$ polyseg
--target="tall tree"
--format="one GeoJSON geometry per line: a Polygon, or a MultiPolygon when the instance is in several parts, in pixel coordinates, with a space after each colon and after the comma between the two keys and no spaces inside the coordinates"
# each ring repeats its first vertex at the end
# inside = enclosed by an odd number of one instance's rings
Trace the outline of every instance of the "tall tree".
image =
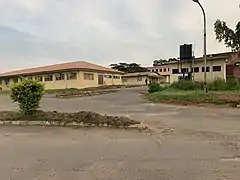
{"type": "Polygon", "coordinates": [[[158,60],[154,60],[153,62],[153,66],[160,66],[166,64],[168,64],[168,61],[164,59],[160,59],[158,60]]]}
{"type": "Polygon", "coordinates": [[[112,64],[109,66],[113,69],[121,71],[127,73],[142,72],[146,72],[149,70],[146,68],[140,66],[142,65],[135,63],[119,63],[117,64],[112,64]]]}
{"type": "Polygon", "coordinates": [[[238,22],[236,26],[235,31],[231,29],[227,26],[226,22],[218,20],[214,23],[214,28],[216,36],[216,39],[220,42],[222,42],[223,41],[226,46],[231,48],[233,52],[234,51],[240,51],[240,21],[238,22]]]}

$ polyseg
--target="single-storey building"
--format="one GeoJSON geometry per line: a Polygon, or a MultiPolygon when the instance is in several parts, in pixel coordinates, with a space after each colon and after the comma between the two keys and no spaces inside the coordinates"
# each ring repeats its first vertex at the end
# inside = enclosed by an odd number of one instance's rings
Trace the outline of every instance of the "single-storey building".
{"type": "Polygon", "coordinates": [[[169,64],[165,64],[165,65],[156,66],[148,67],[146,68],[151,72],[155,72],[161,75],[162,76],[164,76],[165,80],[164,79],[165,83],[170,83],[170,66],[169,64]]]}
{"type": "Polygon", "coordinates": [[[37,80],[44,83],[46,89],[57,89],[76,88],[81,89],[79,88],[95,87],[103,85],[122,85],[122,76],[124,73],[119,71],[87,62],[83,61],[78,61],[76,62],[65,63],[46,66],[27,69],[13,71],[0,74],[0,89],[4,90],[8,90],[11,84],[12,83],[21,81],[22,78],[29,78],[37,80]]]}
{"type": "Polygon", "coordinates": [[[227,77],[231,78],[232,77],[236,78],[240,78],[240,52],[235,52],[237,53],[231,53],[228,59],[227,64],[227,77]]]}
{"type": "MultiPolygon", "coordinates": [[[[207,59],[206,74],[207,82],[211,82],[215,80],[216,78],[220,78],[225,80],[227,79],[227,75],[237,77],[238,72],[240,72],[240,68],[239,70],[240,64],[240,59],[235,56],[239,53],[233,52],[227,52],[229,53],[225,53],[211,54],[207,55],[207,59]],[[232,71],[230,71],[230,66],[232,67],[232,71]]],[[[179,77],[180,76],[191,74],[193,80],[196,81],[204,81],[204,61],[203,57],[199,58],[191,59],[187,60],[183,60],[173,63],[170,64],[170,83],[172,83],[176,81],[178,81],[179,77]]]]}
{"type": "Polygon", "coordinates": [[[148,84],[152,82],[163,83],[165,80],[164,76],[159,75],[158,73],[152,72],[138,72],[136,73],[128,73],[122,76],[122,81],[123,85],[146,85],[146,83],[148,84]]]}

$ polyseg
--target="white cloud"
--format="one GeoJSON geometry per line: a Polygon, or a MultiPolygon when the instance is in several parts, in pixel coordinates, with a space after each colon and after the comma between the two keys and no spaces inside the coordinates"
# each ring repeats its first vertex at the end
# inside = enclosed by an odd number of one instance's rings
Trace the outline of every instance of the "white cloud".
{"type": "MultiPolygon", "coordinates": [[[[0,41],[1,53],[5,55],[0,61],[9,59],[4,69],[12,67],[14,68],[35,65],[31,62],[54,63],[57,61],[65,61],[87,59],[102,64],[109,64],[117,61],[134,61],[146,65],[150,65],[153,58],[158,57],[166,58],[178,56],[178,49],[180,44],[193,41],[196,46],[196,55],[202,55],[202,15],[199,7],[190,0],[126,0],[33,0],[0,0],[0,25],[20,32],[13,35],[7,35],[4,39],[4,43],[0,41]],[[18,63],[13,63],[15,58],[18,63]],[[29,34],[31,38],[26,35],[29,34]]],[[[217,42],[213,31],[213,24],[217,18],[224,20],[232,27],[235,26],[240,17],[239,0],[231,0],[231,2],[224,0],[201,0],[207,12],[208,32],[208,52],[218,52],[227,50],[224,45],[217,42]]]]}

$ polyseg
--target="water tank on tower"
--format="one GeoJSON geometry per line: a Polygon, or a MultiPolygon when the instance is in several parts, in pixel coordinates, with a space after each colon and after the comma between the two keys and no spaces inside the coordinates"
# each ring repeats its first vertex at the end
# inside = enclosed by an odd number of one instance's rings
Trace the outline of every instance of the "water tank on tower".
{"type": "Polygon", "coordinates": [[[193,58],[192,44],[183,44],[185,45],[180,45],[180,60],[189,60],[193,58]]]}

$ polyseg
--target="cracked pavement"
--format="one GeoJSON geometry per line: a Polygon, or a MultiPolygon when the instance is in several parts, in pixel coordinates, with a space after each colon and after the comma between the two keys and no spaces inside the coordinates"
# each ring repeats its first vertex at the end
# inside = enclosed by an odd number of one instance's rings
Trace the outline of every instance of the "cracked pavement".
{"type": "MultiPolygon", "coordinates": [[[[239,150],[240,144],[240,116],[239,109],[226,108],[181,106],[161,104],[154,104],[146,100],[142,94],[146,92],[146,88],[133,88],[129,89],[122,89],[117,92],[98,96],[67,99],[44,98],[41,103],[42,109],[69,112],[84,110],[96,111],[102,114],[126,116],[144,122],[153,130],[143,132],[132,130],[109,129],[101,128],[86,129],[82,128],[78,129],[54,127],[45,128],[41,127],[0,126],[0,179],[25,180],[41,179],[48,180],[82,179],[91,180],[165,180],[202,180],[229,179],[238,180],[240,175],[240,154],[239,150]]],[[[7,95],[0,95],[0,110],[17,110],[16,104],[12,104],[7,95]]]]}

